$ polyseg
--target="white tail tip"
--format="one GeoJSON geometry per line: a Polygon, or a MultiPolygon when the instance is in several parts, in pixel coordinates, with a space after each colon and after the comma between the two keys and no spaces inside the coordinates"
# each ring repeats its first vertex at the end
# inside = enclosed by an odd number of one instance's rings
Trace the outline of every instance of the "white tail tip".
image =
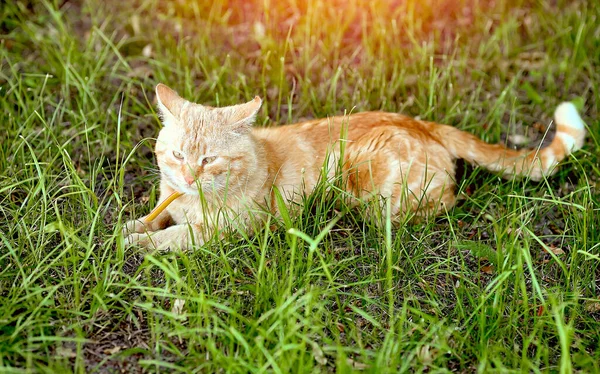
{"type": "Polygon", "coordinates": [[[583,121],[578,113],[576,107],[572,103],[568,102],[564,102],[559,105],[556,110],[554,116],[556,123],[565,126],[575,129],[580,130],[584,130],[585,126],[583,121]]]}
{"type": "Polygon", "coordinates": [[[555,121],[558,126],[556,135],[561,141],[567,151],[567,155],[579,149],[583,146],[585,138],[585,125],[573,104],[569,102],[565,102],[560,104],[556,109],[554,117],[555,121]]]}

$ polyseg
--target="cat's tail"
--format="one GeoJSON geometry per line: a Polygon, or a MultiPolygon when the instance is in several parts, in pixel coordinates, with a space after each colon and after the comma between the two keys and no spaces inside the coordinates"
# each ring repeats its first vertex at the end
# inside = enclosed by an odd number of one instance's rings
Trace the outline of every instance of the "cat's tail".
{"type": "Polygon", "coordinates": [[[556,165],[571,153],[581,148],[584,142],[585,134],[585,126],[573,103],[566,102],[559,105],[554,114],[554,121],[558,127],[552,143],[545,148],[529,150],[512,150],[500,145],[489,144],[470,134],[449,126],[436,126],[432,130],[439,140],[455,157],[464,159],[469,162],[486,168],[492,171],[502,172],[504,177],[509,178],[523,176],[538,181],[552,174],[557,170],[556,165]]]}

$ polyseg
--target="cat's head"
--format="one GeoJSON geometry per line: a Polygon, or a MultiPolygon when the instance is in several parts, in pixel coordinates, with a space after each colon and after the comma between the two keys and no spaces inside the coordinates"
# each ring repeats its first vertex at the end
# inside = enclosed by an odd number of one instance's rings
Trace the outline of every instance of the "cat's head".
{"type": "Polygon", "coordinates": [[[162,178],[175,190],[188,194],[199,194],[199,187],[205,193],[220,193],[237,188],[248,182],[249,173],[256,163],[255,145],[250,134],[251,127],[262,102],[258,95],[251,101],[244,104],[218,108],[206,106],[190,102],[182,98],[174,91],[163,84],[157,84],[156,91],[159,110],[164,126],[158,135],[155,151],[162,178]]]}

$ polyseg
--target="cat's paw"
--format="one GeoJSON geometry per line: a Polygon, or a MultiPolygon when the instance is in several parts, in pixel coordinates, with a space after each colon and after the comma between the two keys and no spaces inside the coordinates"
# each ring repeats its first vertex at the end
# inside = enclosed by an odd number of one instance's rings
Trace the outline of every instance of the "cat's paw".
{"type": "Polygon", "coordinates": [[[148,225],[144,223],[143,219],[136,219],[126,222],[122,229],[122,234],[126,237],[131,234],[136,233],[140,234],[149,231],[151,231],[151,229],[148,225]]]}
{"type": "Polygon", "coordinates": [[[125,246],[138,246],[146,248],[153,248],[153,243],[150,237],[149,233],[133,233],[126,235],[124,240],[125,246]]]}
{"type": "Polygon", "coordinates": [[[195,234],[190,232],[187,225],[176,225],[163,230],[153,232],[133,233],[130,234],[125,237],[125,246],[137,246],[152,250],[158,250],[162,251],[173,250],[187,250],[191,248],[192,244],[201,245],[204,243],[198,235],[189,236],[195,234]]]}
{"type": "Polygon", "coordinates": [[[126,247],[132,247],[134,246],[149,250],[169,251],[175,248],[172,242],[161,237],[161,235],[156,235],[157,233],[146,232],[144,233],[133,233],[125,237],[124,242],[126,247]]]}

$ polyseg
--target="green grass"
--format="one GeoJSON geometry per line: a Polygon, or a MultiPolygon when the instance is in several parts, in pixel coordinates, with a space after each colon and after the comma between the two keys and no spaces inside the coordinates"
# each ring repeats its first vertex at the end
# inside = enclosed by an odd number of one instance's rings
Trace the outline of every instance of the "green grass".
{"type": "Polygon", "coordinates": [[[600,7],[592,1],[548,2],[449,0],[443,8],[434,1],[401,1],[393,7],[386,1],[327,2],[323,0],[167,2],[157,0],[18,2],[3,3],[0,13],[0,355],[0,372],[86,372],[142,369],[151,372],[317,372],[324,371],[411,372],[434,371],[485,372],[600,372],[600,176],[599,149],[600,7]],[[563,163],[558,174],[540,183],[501,180],[495,175],[469,166],[459,175],[461,203],[434,221],[390,227],[383,210],[380,218],[369,217],[364,211],[339,208],[344,196],[321,185],[295,214],[272,219],[251,233],[232,233],[226,241],[215,240],[190,253],[148,253],[122,247],[122,222],[149,211],[156,201],[158,176],[151,149],[160,124],[155,113],[153,85],[164,81],[187,98],[211,105],[229,105],[260,95],[264,100],[258,127],[362,110],[396,111],[453,125],[496,143],[508,135],[527,135],[535,147],[545,135],[533,126],[536,122],[548,124],[557,103],[576,99],[590,131],[585,147],[563,163]]]}

